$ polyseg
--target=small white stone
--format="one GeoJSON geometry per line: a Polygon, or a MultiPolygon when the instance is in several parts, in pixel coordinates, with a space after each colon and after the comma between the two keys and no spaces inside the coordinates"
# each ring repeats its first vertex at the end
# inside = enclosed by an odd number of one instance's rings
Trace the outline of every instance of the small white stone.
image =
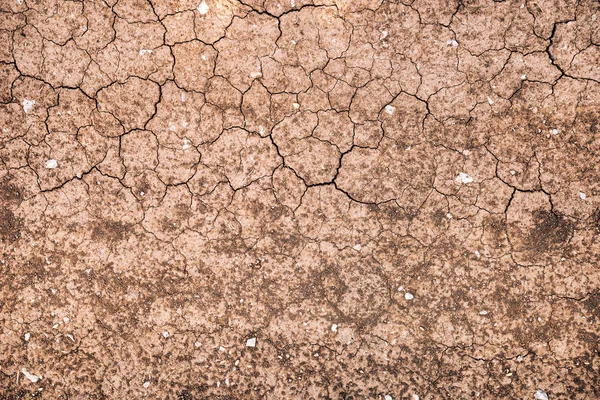
{"type": "Polygon", "coordinates": [[[535,400],[549,400],[549,398],[545,391],[539,389],[535,392],[534,396],[535,400]]]}
{"type": "Polygon", "coordinates": [[[29,113],[32,109],[36,102],[35,101],[35,100],[24,99],[22,103],[23,108],[25,113],[29,113]]]}
{"type": "Polygon", "coordinates": [[[420,397],[416,394],[413,393],[412,396],[412,400],[420,400],[420,397]]]}
{"type": "Polygon", "coordinates": [[[405,289],[404,288],[403,286],[399,286],[397,289],[398,292],[401,292],[405,289]]]}
{"type": "Polygon", "coordinates": [[[53,159],[48,159],[45,164],[45,168],[49,169],[53,169],[57,168],[58,165],[57,160],[53,159]]]}
{"type": "Polygon", "coordinates": [[[386,105],[385,108],[385,112],[390,115],[393,115],[396,109],[394,106],[390,105],[386,105]]]}
{"type": "Polygon", "coordinates": [[[393,400],[393,397],[389,395],[385,395],[384,398],[386,400],[393,400]]]}
{"type": "Polygon", "coordinates": [[[473,178],[467,174],[463,172],[461,172],[456,178],[455,180],[460,183],[467,184],[473,182],[473,178]]]}
{"type": "Polygon", "coordinates": [[[408,292],[404,294],[406,295],[404,296],[407,301],[409,301],[413,299],[414,298],[413,294],[412,294],[408,292]]]}
{"type": "Polygon", "coordinates": [[[149,387],[151,382],[150,381],[146,381],[143,383],[143,387],[146,388],[148,388],[149,387]]]}
{"type": "Polygon", "coordinates": [[[168,331],[164,331],[163,334],[162,334],[165,339],[169,337],[169,333],[168,331]]]}
{"type": "Polygon", "coordinates": [[[488,95],[487,99],[489,104],[492,105],[494,104],[494,102],[488,95]]]}
{"type": "Polygon", "coordinates": [[[332,324],[331,329],[332,332],[337,332],[338,328],[338,325],[336,324],[332,324]]]}
{"type": "Polygon", "coordinates": [[[24,339],[25,341],[29,341],[31,335],[29,332],[24,334],[24,339]]]}
{"type": "Polygon", "coordinates": [[[551,132],[553,135],[557,135],[559,132],[559,130],[555,128],[554,129],[553,128],[551,132]]]}
{"type": "Polygon", "coordinates": [[[453,217],[454,216],[450,213],[447,213],[446,216],[448,219],[452,219],[453,217]]]}
{"type": "Polygon", "coordinates": [[[183,141],[184,143],[182,147],[183,151],[184,150],[188,149],[192,147],[191,145],[191,141],[188,139],[184,139],[183,141]]]}
{"type": "Polygon", "coordinates": [[[208,13],[209,9],[209,7],[206,2],[207,1],[202,1],[198,7],[197,9],[200,14],[200,15],[204,15],[208,13]]]}
{"type": "Polygon", "coordinates": [[[455,39],[451,39],[447,41],[447,44],[449,44],[453,46],[454,47],[458,47],[459,44],[455,39]]]}
{"type": "Polygon", "coordinates": [[[480,252],[477,250],[473,253],[475,254],[477,258],[480,258],[481,256],[480,252]]]}
{"type": "Polygon", "coordinates": [[[522,75],[521,78],[521,80],[526,80],[527,78],[527,76],[526,75],[522,75]]]}
{"type": "Polygon", "coordinates": [[[486,315],[489,313],[485,310],[483,310],[478,313],[481,315],[486,315]]]}
{"type": "Polygon", "coordinates": [[[146,49],[140,49],[139,51],[139,55],[142,56],[146,54],[148,54],[152,53],[152,50],[146,49]]]}
{"type": "Polygon", "coordinates": [[[33,383],[34,383],[38,382],[41,377],[39,377],[33,374],[31,374],[24,368],[23,367],[21,371],[25,376],[25,377],[31,381],[33,383]]]}
{"type": "Polygon", "coordinates": [[[353,249],[357,251],[361,251],[361,247],[362,248],[360,244],[357,244],[353,246],[353,249]]]}
{"type": "Polygon", "coordinates": [[[293,103],[293,107],[296,109],[299,109],[300,108],[300,104],[298,103],[293,103]]]}
{"type": "Polygon", "coordinates": [[[246,341],[246,346],[249,347],[255,347],[256,345],[256,338],[254,337],[255,338],[251,338],[246,341]]]}
{"type": "Polygon", "coordinates": [[[511,175],[515,175],[516,173],[516,171],[512,170],[510,171],[511,175]]]}
{"type": "Polygon", "coordinates": [[[389,33],[385,30],[381,32],[379,40],[380,39],[381,41],[387,38],[388,34],[389,33]]]}
{"type": "Polygon", "coordinates": [[[520,355],[516,358],[517,362],[521,362],[523,361],[523,357],[520,355]]]}
{"type": "Polygon", "coordinates": [[[226,348],[222,346],[220,346],[219,349],[219,351],[224,352],[226,351],[226,348]]]}
{"type": "Polygon", "coordinates": [[[585,193],[581,192],[579,192],[579,196],[581,200],[586,200],[586,196],[585,193]]]}

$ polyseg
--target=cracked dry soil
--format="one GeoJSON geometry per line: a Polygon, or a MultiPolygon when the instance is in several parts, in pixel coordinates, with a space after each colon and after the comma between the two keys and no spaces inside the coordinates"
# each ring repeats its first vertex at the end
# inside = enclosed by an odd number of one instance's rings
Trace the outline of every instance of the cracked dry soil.
{"type": "Polygon", "coordinates": [[[600,399],[600,45],[599,2],[590,0],[413,0],[397,1],[363,0],[0,0],[0,399],[475,399],[600,399]]]}

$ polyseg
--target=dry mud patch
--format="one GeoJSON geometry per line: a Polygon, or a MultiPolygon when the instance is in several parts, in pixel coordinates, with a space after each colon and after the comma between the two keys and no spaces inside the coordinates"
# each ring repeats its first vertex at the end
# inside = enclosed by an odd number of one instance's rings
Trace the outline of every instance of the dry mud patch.
{"type": "Polygon", "coordinates": [[[600,399],[600,6],[597,1],[311,0],[0,0],[0,399],[411,399],[600,399]]]}

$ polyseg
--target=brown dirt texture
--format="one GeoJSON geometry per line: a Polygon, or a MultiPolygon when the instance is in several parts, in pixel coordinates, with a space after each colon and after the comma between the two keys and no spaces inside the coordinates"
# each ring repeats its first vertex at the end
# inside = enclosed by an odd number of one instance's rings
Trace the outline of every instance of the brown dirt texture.
{"type": "Polygon", "coordinates": [[[600,400],[600,1],[589,0],[0,0],[0,399],[345,399],[410,400],[471,399],[600,400]]]}

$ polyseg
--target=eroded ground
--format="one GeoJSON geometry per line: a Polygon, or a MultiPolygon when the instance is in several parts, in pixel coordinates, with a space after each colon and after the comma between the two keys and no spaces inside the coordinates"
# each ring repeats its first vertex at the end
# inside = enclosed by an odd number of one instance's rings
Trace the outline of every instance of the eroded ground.
{"type": "Polygon", "coordinates": [[[600,46],[599,3],[595,1],[415,1],[271,0],[0,0],[0,399],[62,399],[254,399],[600,399],[599,329],[600,325],[600,46]]]}

